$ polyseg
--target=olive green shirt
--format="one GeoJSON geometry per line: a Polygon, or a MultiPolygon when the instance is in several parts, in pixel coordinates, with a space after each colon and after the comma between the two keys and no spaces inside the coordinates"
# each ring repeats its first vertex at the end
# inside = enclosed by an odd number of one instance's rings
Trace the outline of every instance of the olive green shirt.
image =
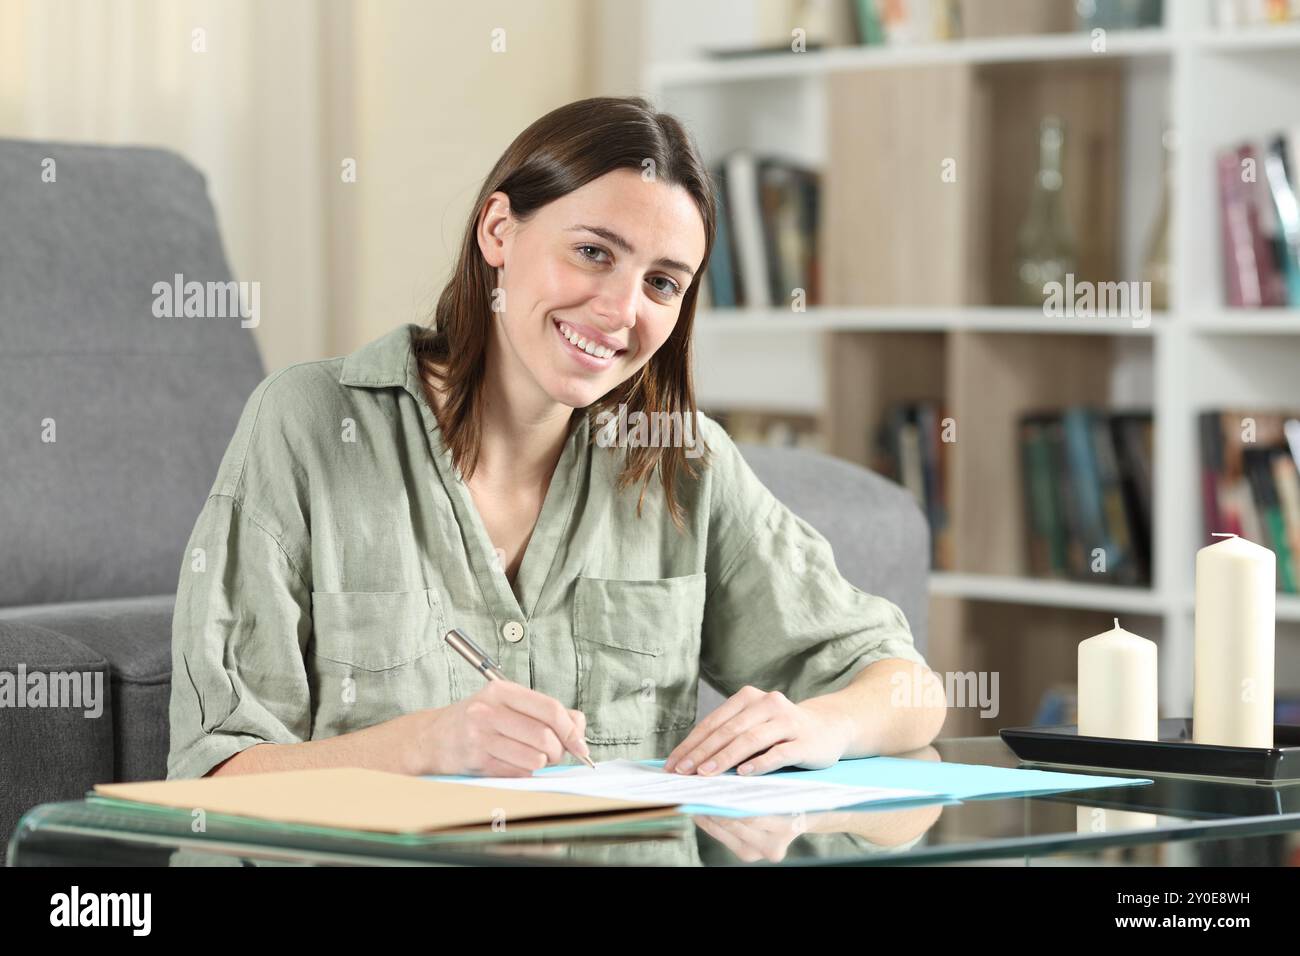
{"type": "Polygon", "coordinates": [[[652,480],[637,518],[639,486],[615,490],[626,449],[589,443],[589,416],[576,413],[513,587],[502,569],[466,485],[460,480],[421,385],[410,336],[419,327],[406,323],[345,357],[296,364],[265,377],[249,398],[193,531],[181,567],[174,618],[168,778],[197,777],[244,748],[263,742],[294,743],[352,732],[416,710],[448,705],[478,690],[482,676],[442,640],[447,629],[458,626],[492,655],[507,676],[585,714],[593,759],[665,757],[695,724],[700,676],[729,697],[746,685],[781,691],[796,702],[842,689],[865,666],[887,657],[922,662],[900,608],[849,583],[838,573],[828,541],[763,487],[719,424],[700,414],[700,434],[712,452],[700,479],[681,482],[687,529],[680,534],[665,510],[661,484],[652,480]]]}

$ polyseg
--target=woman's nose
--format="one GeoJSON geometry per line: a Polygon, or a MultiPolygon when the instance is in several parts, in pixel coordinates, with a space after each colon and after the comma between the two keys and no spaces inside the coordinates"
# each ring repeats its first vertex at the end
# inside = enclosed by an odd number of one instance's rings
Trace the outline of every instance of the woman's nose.
{"type": "Polygon", "coordinates": [[[639,300],[639,280],[611,279],[604,284],[595,307],[597,312],[612,331],[635,325],[637,305],[639,300]]]}

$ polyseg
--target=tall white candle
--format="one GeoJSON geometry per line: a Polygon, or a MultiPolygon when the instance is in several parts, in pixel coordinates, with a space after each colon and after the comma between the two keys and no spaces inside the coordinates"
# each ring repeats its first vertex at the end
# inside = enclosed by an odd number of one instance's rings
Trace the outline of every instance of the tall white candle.
{"type": "Polygon", "coordinates": [[[1234,535],[1215,534],[1225,539],[1200,549],[1196,557],[1193,726],[1193,739],[1197,743],[1253,747],[1273,747],[1276,557],[1271,550],[1234,535]]]}
{"type": "Polygon", "coordinates": [[[1157,648],[1155,643],[1121,628],[1116,617],[1114,629],[1081,641],[1078,648],[1078,731],[1080,735],[1156,741],[1158,735],[1158,703],[1157,648]]]}

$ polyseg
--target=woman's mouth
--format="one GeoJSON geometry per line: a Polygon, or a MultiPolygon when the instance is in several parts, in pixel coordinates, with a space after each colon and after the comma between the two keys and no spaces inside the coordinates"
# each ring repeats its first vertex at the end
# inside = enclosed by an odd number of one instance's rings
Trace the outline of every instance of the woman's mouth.
{"type": "Polygon", "coordinates": [[[563,348],[580,364],[586,369],[601,370],[609,368],[617,357],[625,352],[625,349],[612,349],[588,340],[566,323],[557,319],[552,322],[562,342],[563,348]]]}

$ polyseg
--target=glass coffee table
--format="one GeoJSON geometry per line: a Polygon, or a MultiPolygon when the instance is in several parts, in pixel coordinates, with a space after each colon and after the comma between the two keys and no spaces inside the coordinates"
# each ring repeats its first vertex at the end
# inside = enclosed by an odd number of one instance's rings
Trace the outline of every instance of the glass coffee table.
{"type": "MultiPolygon", "coordinates": [[[[681,816],[619,824],[564,824],[535,829],[441,836],[388,835],[277,825],[209,813],[204,832],[193,832],[190,814],[182,811],[130,806],[98,798],[41,805],[26,813],[10,840],[6,862],[14,866],[85,865],[640,865],[661,866],[808,865],[894,866],[914,864],[1255,866],[1300,865],[1300,783],[1263,783],[1229,779],[1098,770],[1108,775],[1150,778],[1153,784],[952,802],[920,802],[899,807],[753,817],[681,816]]],[[[945,738],[922,750],[901,756],[1008,767],[1024,766],[999,737],[945,738]]]]}

